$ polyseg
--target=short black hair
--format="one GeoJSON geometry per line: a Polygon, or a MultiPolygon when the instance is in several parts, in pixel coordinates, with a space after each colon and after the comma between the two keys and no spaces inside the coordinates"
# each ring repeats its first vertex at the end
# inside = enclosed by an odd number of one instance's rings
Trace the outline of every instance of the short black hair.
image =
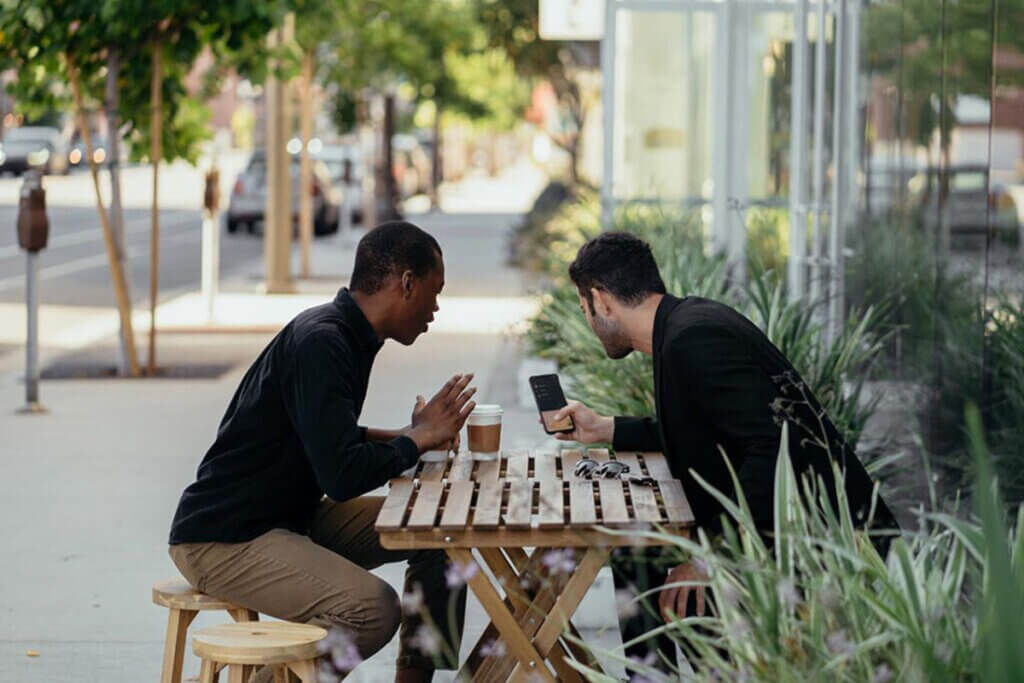
{"type": "Polygon", "coordinates": [[[436,239],[416,225],[406,221],[390,221],[381,224],[366,233],[357,246],[354,265],[349,286],[351,290],[373,295],[382,288],[389,278],[410,270],[418,277],[424,277],[439,265],[443,254],[436,239]]]}
{"type": "Polygon", "coordinates": [[[570,277],[594,313],[592,288],[604,290],[625,304],[632,306],[637,305],[652,294],[666,294],[666,289],[649,245],[643,240],[631,234],[622,232],[606,232],[588,241],[579,251],[569,270],[570,277]]]}

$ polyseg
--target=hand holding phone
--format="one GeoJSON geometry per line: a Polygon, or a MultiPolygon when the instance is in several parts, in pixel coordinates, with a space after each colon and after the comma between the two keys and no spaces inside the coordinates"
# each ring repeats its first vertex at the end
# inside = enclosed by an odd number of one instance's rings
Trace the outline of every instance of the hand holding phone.
{"type": "Polygon", "coordinates": [[[529,378],[530,385],[535,398],[545,432],[549,434],[571,433],[576,429],[571,416],[559,421],[554,420],[555,415],[563,408],[568,405],[556,374],[533,376],[529,378]]]}

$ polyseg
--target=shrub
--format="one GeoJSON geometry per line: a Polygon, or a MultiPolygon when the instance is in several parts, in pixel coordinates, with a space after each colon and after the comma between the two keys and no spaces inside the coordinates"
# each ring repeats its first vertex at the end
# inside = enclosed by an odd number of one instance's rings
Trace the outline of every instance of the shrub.
{"type": "MultiPolygon", "coordinates": [[[[920,528],[893,541],[887,557],[882,557],[863,532],[855,530],[845,504],[843,486],[836,486],[839,508],[834,510],[817,482],[796,482],[783,433],[774,483],[775,514],[774,551],[759,536],[741,493],[736,499],[705,484],[730,512],[722,538],[712,541],[702,531],[694,542],[675,535],[652,533],[674,546],[679,561],[699,557],[708,568],[707,584],[715,597],[710,616],[679,619],[660,629],[690,648],[695,675],[684,680],[769,682],[790,681],[1024,681],[1024,652],[1017,643],[1024,619],[1024,510],[1011,530],[1007,528],[976,411],[969,411],[968,420],[976,469],[977,521],[967,521],[948,514],[919,513],[920,528]]],[[[603,654],[650,681],[676,680],[614,652],[603,654]]],[[[591,671],[589,680],[609,680],[591,671]]]]}
{"type": "MultiPolygon", "coordinates": [[[[851,312],[840,338],[832,346],[824,343],[825,328],[815,320],[810,304],[787,302],[781,282],[772,271],[756,270],[745,287],[729,284],[724,258],[706,254],[701,224],[695,212],[665,210],[647,206],[625,205],[615,213],[615,229],[632,232],[649,242],[668,290],[675,294],[707,297],[734,306],[762,328],[805,379],[829,415],[855,448],[861,430],[877,404],[860,400],[867,369],[878,354],[883,339],[875,330],[877,317],[873,309],[851,312]]],[[[576,290],[566,276],[568,264],[594,227],[558,230],[568,240],[552,251],[550,271],[556,280],[552,290],[544,299],[540,312],[531,322],[527,340],[533,353],[556,361],[566,380],[567,394],[604,414],[652,415],[654,411],[651,358],[639,353],[618,361],[608,359],[579,308],[576,290]]]]}

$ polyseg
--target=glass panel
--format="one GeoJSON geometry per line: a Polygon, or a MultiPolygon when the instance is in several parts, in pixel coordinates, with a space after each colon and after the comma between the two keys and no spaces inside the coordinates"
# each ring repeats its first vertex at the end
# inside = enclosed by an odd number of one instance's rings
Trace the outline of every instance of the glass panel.
{"type": "Polygon", "coordinates": [[[645,12],[619,11],[617,15],[616,53],[615,124],[616,135],[614,155],[613,192],[616,199],[710,200],[711,182],[711,137],[715,133],[711,118],[712,96],[712,55],[715,19],[708,12],[645,12]]]}
{"type": "Polygon", "coordinates": [[[791,106],[792,50],[794,35],[794,22],[792,13],[764,12],[755,15],[752,26],[749,71],[751,87],[751,96],[748,103],[750,114],[750,148],[748,172],[749,196],[753,199],[788,197],[791,106]]]}

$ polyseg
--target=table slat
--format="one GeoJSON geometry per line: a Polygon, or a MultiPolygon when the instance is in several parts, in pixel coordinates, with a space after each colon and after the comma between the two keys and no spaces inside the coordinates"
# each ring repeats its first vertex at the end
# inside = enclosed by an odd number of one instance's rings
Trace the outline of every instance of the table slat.
{"type": "Polygon", "coordinates": [[[608,449],[596,449],[592,448],[587,450],[587,454],[590,458],[599,462],[604,462],[610,460],[610,454],[608,449]]]}
{"type": "Polygon", "coordinates": [[[664,456],[659,453],[643,453],[642,456],[647,470],[647,474],[657,480],[665,480],[672,479],[673,477],[664,456]]]}
{"type": "Polygon", "coordinates": [[[429,529],[434,527],[443,490],[443,483],[435,481],[422,481],[408,521],[406,525],[408,529],[429,529]]]}
{"type": "Polygon", "coordinates": [[[449,479],[458,481],[467,480],[471,480],[474,463],[474,461],[469,454],[463,453],[455,456],[448,474],[449,479]]]}
{"type": "Polygon", "coordinates": [[[591,525],[596,523],[595,498],[592,481],[583,479],[575,479],[570,482],[570,520],[573,525],[591,525]]]}
{"type": "Polygon", "coordinates": [[[694,518],[680,481],[672,479],[658,481],[658,485],[667,517],[669,522],[686,523],[692,523],[694,518]]]}
{"type": "Polygon", "coordinates": [[[576,479],[573,473],[576,464],[582,459],[583,455],[582,451],[576,450],[563,450],[561,453],[563,476],[563,480],[576,479]]]}
{"type": "Polygon", "coordinates": [[[557,475],[556,464],[556,455],[549,452],[539,452],[534,455],[534,478],[542,480],[549,479],[556,479],[557,475]]]}
{"type": "Polygon", "coordinates": [[[643,522],[655,523],[663,521],[657,502],[653,487],[630,482],[629,487],[634,512],[636,520],[643,522]]]}
{"type": "Polygon", "coordinates": [[[636,453],[625,452],[623,453],[616,453],[615,460],[623,463],[629,466],[629,474],[642,474],[641,468],[636,453]]]}
{"type": "Polygon", "coordinates": [[[436,461],[423,462],[419,475],[420,481],[439,481],[443,478],[444,472],[448,464],[448,460],[446,456],[445,460],[440,461],[436,461]]]}
{"type": "Polygon", "coordinates": [[[528,469],[529,451],[513,451],[508,455],[506,477],[509,479],[523,478],[524,479],[528,477],[528,469]]]}
{"type": "Polygon", "coordinates": [[[500,455],[491,460],[477,460],[477,474],[476,478],[478,481],[499,480],[501,461],[500,455]]]}
{"type": "Polygon", "coordinates": [[[564,508],[563,481],[557,479],[539,479],[539,522],[541,527],[560,526],[566,524],[564,508]]]}
{"type": "Polygon", "coordinates": [[[473,482],[466,480],[457,480],[450,483],[447,500],[440,523],[440,529],[462,528],[466,526],[474,487],[473,482]]]}
{"type": "Polygon", "coordinates": [[[503,482],[496,479],[480,481],[478,493],[473,515],[473,528],[490,528],[498,526],[500,513],[503,482]]]}
{"type": "Polygon", "coordinates": [[[599,481],[599,488],[603,523],[607,526],[617,526],[626,525],[631,521],[626,503],[623,484],[622,480],[603,479],[599,481]]]}
{"type": "Polygon", "coordinates": [[[412,479],[391,479],[389,491],[377,519],[376,528],[383,530],[396,530],[401,528],[407,506],[413,490],[412,479]]]}
{"type": "Polygon", "coordinates": [[[505,517],[505,525],[511,528],[528,528],[530,524],[534,480],[524,479],[509,479],[509,493],[508,506],[505,517]]]}

